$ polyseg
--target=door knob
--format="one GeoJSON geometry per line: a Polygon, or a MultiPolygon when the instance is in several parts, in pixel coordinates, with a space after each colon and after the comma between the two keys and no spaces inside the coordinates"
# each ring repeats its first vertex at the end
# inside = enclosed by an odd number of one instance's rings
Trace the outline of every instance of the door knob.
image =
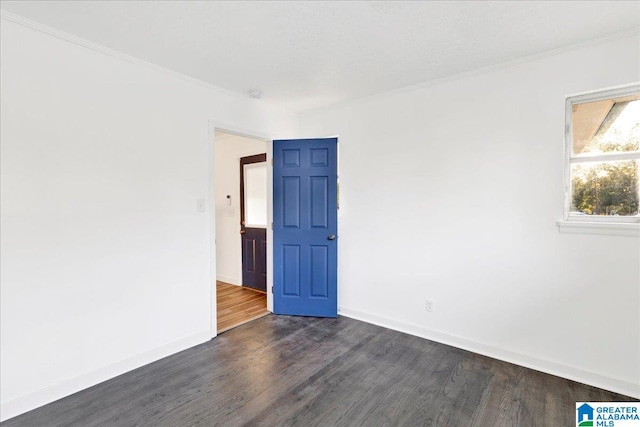
{"type": "Polygon", "coordinates": [[[246,230],[240,230],[240,234],[244,235],[246,232],[246,230]]]}
{"type": "Polygon", "coordinates": [[[336,236],[332,234],[328,236],[328,240],[335,240],[336,238],[336,236]]]}

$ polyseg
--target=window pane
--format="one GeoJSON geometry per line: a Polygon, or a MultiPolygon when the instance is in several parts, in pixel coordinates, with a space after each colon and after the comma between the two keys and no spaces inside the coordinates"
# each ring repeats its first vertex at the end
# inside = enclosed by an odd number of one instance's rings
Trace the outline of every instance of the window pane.
{"type": "Polygon", "coordinates": [[[624,216],[638,215],[639,191],[639,167],[640,161],[634,160],[627,161],[582,163],[571,165],[572,201],[569,215],[591,215],[624,216]]]}
{"type": "Polygon", "coordinates": [[[593,155],[611,152],[627,152],[640,150],[640,95],[635,95],[622,98],[604,100],[572,105],[572,146],[574,155],[593,155]]]}
{"type": "Polygon", "coordinates": [[[250,164],[244,165],[244,174],[245,180],[244,184],[245,194],[245,225],[248,227],[258,227],[265,228],[267,223],[267,171],[266,162],[250,164]]]}

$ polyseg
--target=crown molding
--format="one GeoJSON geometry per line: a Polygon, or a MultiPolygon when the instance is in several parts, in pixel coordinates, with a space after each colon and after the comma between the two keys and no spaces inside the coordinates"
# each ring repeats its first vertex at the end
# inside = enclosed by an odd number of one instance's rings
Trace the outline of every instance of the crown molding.
{"type": "Polygon", "coordinates": [[[311,113],[318,113],[331,109],[351,106],[385,97],[435,86],[471,77],[477,76],[546,58],[621,39],[640,36],[640,27],[635,27],[615,33],[609,35],[575,43],[550,50],[495,64],[434,79],[396,89],[320,107],[302,111],[299,114],[300,116],[311,113]]]}
{"type": "MultiPolygon", "coordinates": [[[[307,110],[299,111],[297,115],[302,115],[325,111],[329,109],[345,107],[385,97],[430,87],[511,67],[564,53],[621,39],[640,35],[640,28],[635,27],[613,34],[568,45],[558,48],[512,60],[434,79],[396,89],[307,110]]],[[[90,41],[85,39],[45,25],[4,10],[0,9],[0,18],[32,29],[118,59],[166,74],[224,95],[236,98],[240,98],[244,95],[231,91],[201,80],[166,68],[90,41]]]]}
{"type": "Polygon", "coordinates": [[[56,29],[7,11],[0,9],[0,18],[57,38],[111,57],[174,77],[184,81],[233,98],[240,98],[244,95],[220,87],[193,77],[166,68],[158,65],[121,52],[63,31],[56,29]]]}

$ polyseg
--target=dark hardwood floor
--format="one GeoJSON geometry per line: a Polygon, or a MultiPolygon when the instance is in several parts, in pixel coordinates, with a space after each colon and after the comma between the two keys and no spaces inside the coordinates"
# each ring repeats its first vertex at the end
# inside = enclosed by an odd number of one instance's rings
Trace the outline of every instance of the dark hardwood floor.
{"type": "Polygon", "coordinates": [[[278,316],[269,315],[231,330],[209,342],[179,353],[5,422],[2,426],[222,426],[483,426],[575,426],[575,401],[627,401],[633,399],[419,338],[347,318],[326,319],[278,316]]]}

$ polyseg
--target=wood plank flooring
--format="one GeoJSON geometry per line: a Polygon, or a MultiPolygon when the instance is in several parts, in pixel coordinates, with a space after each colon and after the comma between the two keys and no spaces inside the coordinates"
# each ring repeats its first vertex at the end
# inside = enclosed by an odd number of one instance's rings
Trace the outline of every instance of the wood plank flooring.
{"type": "Polygon", "coordinates": [[[575,401],[628,401],[633,399],[581,384],[348,318],[326,319],[269,315],[231,330],[211,341],[166,358],[3,423],[2,427],[35,426],[258,426],[439,426],[455,427],[568,426],[575,425],[575,401]]]}
{"type": "Polygon", "coordinates": [[[266,307],[266,294],[261,292],[244,287],[217,281],[217,328],[219,334],[232,328],[268,314],[269,312],[266,307]]]}

